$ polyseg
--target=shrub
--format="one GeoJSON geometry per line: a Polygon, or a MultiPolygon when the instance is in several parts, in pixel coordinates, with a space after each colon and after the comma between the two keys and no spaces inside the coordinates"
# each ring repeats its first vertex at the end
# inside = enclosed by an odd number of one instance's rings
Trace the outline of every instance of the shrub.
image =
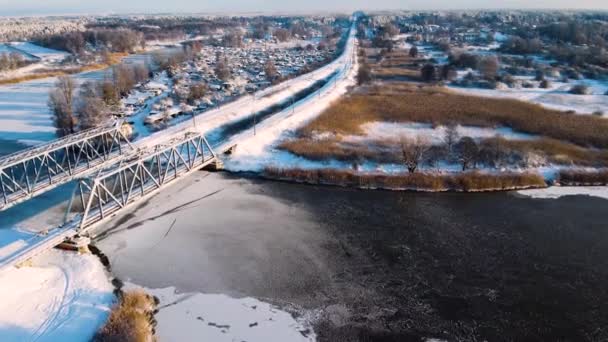
{"type": "Polygon", "coordinates": [[[579,95],[587,95],[591,94],[591,89],[586,85],[582,84],[578,84],[574,86],[568,91],[572,94],[579,95]]]}
{"type": "Polygon", "coordinates": [[[122,294],[118,304],[112,310],[107,322],[97,333],[92,340],[98,342],[113,342],[117,341],[126,342],[145,342],[153,340],[153,333],[154,329],[152,316],[157,302],[150,296],[141,291],[131,291],[122,294]]]}
{"type": "Polygon", "coordinates": [[[539,87],[545,89],[550,88],[551,84],[547,79],[544,79],[540,82],[539,87]]]}
{"type": "Polygon", "coordinates": [[[608,185],[608,170],[604,170],[602,171],[587,172],[585,171],[560,171],[558,178],[561,185],[608,185]]]}

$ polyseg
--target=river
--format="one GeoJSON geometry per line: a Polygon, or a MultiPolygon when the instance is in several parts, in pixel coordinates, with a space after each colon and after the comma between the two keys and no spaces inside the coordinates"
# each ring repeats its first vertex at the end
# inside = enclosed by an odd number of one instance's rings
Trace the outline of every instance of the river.
{"type": "Polygon", "coordinates": [[[592,341],[604,337],[608,316],[603,308],[608,302],[608,210],[599,210],[608,204],[604,199],[577,196],[546,200],[526,198],[510,193],[484,193],[480,194],[388,192],[300,185],[200,172],[156,195],[130,212],[112,219],[104,228],[110,231],[99,239],[98,244],[111,260],[113,273],[120,278],[150,288],[174,287],[181,292],[223,293],[235,297],[252,296],[281,305],[289,303],[306,310],[322,311],[314,328],[320,341],[422,341],[428,338],[501,341],[516,340],[561,340],[592,341]]]}

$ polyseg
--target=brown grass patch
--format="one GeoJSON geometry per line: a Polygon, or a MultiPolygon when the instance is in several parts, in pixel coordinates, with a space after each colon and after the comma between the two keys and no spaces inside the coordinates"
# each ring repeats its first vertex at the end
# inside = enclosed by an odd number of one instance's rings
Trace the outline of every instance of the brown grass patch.
{"type": "Polygon", "coordinates": [[[114,306],[106,323],[94,337],[94,341],[99,342],[121,341],[128,342],[142,342],[155,341],[154,334],[154,327],[152,323],[152,313],[156,305],[153,298],[142,291],[130,291],[123,294],[118,304],[114,306]]]}
{"type": "Polygon", "coordinates": [[[267,167],[264,172],[265,177],[311,184],[333,185],[372,189],[410,190],[429,191],[459,191],[466,192],[489,191],[497,191],[528,188],[538,188],[546,186],[543,178],[538,173],[513,173],[487,174],[476,172],[470,172],[446,175],[419,173],[392,175],[370,174],[361,174],[348,170],[320,169],[313,170],[293,169],[283,169],[267,167]]]}
{"type": "Polygon", "coordinates": [[[438,87],[421,87],[404,84],[371,86],[366,93],[359,93],[346,97],[335,103],[322,114],[300,130],[301,134],[308,135],[315,131],[326,131],[347,134],[362,133],[361,125],[372,121],[399,122],[421,122],[439,125],[454,122],[467,125],[490,127],[499,126],[507,126],[519,131],[545,136],[556,139],[569,141],[582,146],[591,146],[608,149],[608,120],[589,115],[574,115],[541,107],[537,105],[510,99],[499,99],[479,97],[457,94],[438,87]]]}
{"type": "Polygon", "coordinates": [[[549,138],[543,138],[531,140],[504,140],[505,147],[519,152],[534,151],[539,152],[547,157],[548,161],[556,164],[567,165],[574,164],[574,165],[594,167],[604,167],[608,166],[608,150],[601,150],[584,148],[574,144],[549,138]]]}
{"type": "Polygon", "coordinates": [[[360,162],[364,160],[368,160],[383,163],[401,163],[400,152],[390,146],[381,142],[373,143],[364,146],[359,144],[355,145],[342,143],[336,140],[329,139],[321,140],[316,140],[304,138],[298,138],[281,143],[278,148],[308,159],[318,161],[333,159],[348,162],[360,162]]]}
{"type": "Polygon", "coordinates": [[[560,171],[558,179],[560,184],[563,185],[580,186],[584,185],[591,186],[602,186],[608,185],[608,170],[603,170],[601,171],[590,172],[582,171],[560,171]]]}

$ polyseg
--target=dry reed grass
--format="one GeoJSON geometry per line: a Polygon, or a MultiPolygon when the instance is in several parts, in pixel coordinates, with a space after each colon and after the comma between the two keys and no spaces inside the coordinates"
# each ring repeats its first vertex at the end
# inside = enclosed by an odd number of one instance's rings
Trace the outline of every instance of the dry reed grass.
{"type": "Polygon", "coordinates": [[[94,338],[95,342],[114,342],[118,341],[125,342],[146,342],[155,341],[154,332],[154,327],[151,319],[156,305],[153,298],[142,291],[136,290],[123,293],[123,294],[118,304],[114,306],[106,323],[98,332],[94,338]]]}
{"type": "Polygon", "coordinates": [[[458,191],[463,192],[496,191],[529,188],[538,188],[547,186],[544,180],[538,173],[511,173],[487,174],[476,172],[470,172],[454,174],[435,174],[421,173],[390,175],[372,174],[362,174],[347,170],[321,169],[308,170],[300,169],[282,169],[269,167],[264,170],[264,176],[268,178],[314,184],[332,185],[354,187],[369,189],[410,190],[425,191],[458,191]]]}
{"type": "Polygon", "coordinates": [[[299,131],[303,135],[309,135],[315,131],[325,131],[346,134],[362,133],[361,125],[372,121],[399,122],[420,122],[438,125],[453,122],[468,125],[489,127],[500,126],[507,126],[519,131],[571,142],[581,146],[591,146],[601,148],[608,148],[608,120],[589,115],[574,115],[541,107],[537,105],[510,99],[496,99],[456,94],[448,90],[436,87],[422,87],[409,84],[386,84],[369,87],[365,93],[357,93],[337,101],[322,114],[299,131]]]}
{"type": "Polygon", "coordinates": [[[591,172],[585,171],[572,171],[570,170],[566,171],[564,170],[559,173],[558,180],[561,185],[582,186],[586,185],[589,186],[598,186],[602,185],[604,186],[608,185],[608,170],[604,170],[591,172]]]}

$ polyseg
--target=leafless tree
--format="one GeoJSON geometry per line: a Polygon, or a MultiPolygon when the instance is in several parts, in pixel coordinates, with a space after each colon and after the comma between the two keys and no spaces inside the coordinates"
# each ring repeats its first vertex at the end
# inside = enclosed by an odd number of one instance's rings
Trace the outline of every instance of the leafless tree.
{"type": "Polygon", "coordinates": [[[479,65],[478,67],[480,72],[485,79],[492,80],[497,76],[499,68],[499,62],[497,56],[486,56],[479,61],[479,65]]]}
{"type": "Polygon", "coordinates": [[[476,142],[470,137],[466,136],[461,138],[455,147],[456,153],[460,162],[462,166],[462,170],[465,171],[471,167],[475,167],[479,157],[479,148],[476,142]]]}
{"type": "Polygon", "coordinates": [[[216,64],[214,72],[215,72],[217,78],[218,78],[225,81],[229,79],[231,75],[231,73],[229,67],[227,58],[225,56],[218,54],[216,58],[216,64]]]}
{"type": "Polygon", "coordinates": [[[419,136],[415,139],[404,137],[400,138],[401,149],[403,161],[407,168],[410,173],[414,173],[417,169],[419,165],[423,162],[425,155],[429,148],[429,145],[425,139],[419,136]]]}
{"type": "Polygon", "coordinates": [[[280,28],[274,31],[274,36],[279,42],[283,42],[287,41],[291,38],[291,34],[289,30],[280,28]]]}
{"type": "Polygon", "coordinates": [[[76,85],[73,79],[67,76],[62,76],[57,79],[54,87],[49,94],[48,106],[53,115],[54,126],[56,127],[57,135],[63,136],[75,133],[76,131],[77,120],[74,114],[74,94],[76,87],[76,85]]]}
{"type": "Polygon", "coordinates": [[[104,123],[109,117],[109,111],[103,100],[98,96],[84,96],[79,98],[77,110],[78,125],[81,130],[98,127],[104,123]]]}
{"type": "Polygon", "coordinates": [[[455,123],[451,123],[446,126],[444,133],[443,141],[446,146],[447,150],[447,151],[450,155],[453,151],[455,145],[459,139],[458,127],[455,123]]]}
{"type": "Polygon", "coordinates": [[[266,75],[266,77],[270,82],[274,82],[278,79],[279,75],[278,71],[272,59],[268,59],[264,67],[264,71],[266,75]]]}

